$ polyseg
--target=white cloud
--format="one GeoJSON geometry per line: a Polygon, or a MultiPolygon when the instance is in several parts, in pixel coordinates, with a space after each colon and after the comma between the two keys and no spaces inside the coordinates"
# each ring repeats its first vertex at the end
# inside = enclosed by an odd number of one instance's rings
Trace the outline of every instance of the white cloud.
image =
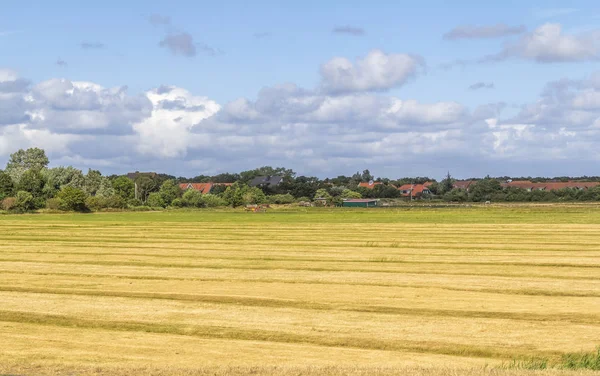
{"type": "Polygon", "coordinates": [[[321,85],[323,90],[328,93],[341,93],[371,91],[382,91],[403,85],[409,79],[415,76],[424,62],[420,57],[403,54],[387,54],[379,50],[373,50],[363,58],[358,60],[354,63],[344,57],[335,57],[321,66],[321,85]]]}
{"type": "Polygon", "coordinates": [[[594,60],[600,58],[600,30],[595,30],[576,35],[570,35],[564,33],[560,24],[547,23],[539,27],[534,31],[523,36],[517,42],[507,44],[500,53],[487,57],[482,61],[493,61],[504,60],[510,58],[518,58],[530,60],[543,63],[560,62],[574,62],[594,60]]]}

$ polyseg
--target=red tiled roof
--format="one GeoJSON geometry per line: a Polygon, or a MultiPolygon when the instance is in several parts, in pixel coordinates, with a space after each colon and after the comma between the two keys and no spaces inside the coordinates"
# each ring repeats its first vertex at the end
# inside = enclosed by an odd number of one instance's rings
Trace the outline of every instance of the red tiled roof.
{"type": "Polygon", "coordinates": [[[202,194],[206,194],[209,193],[212,188],[213,184],[214,183],[182,183],[179,185],[182,190],[186,190],[191,189],[201,192],[202,194]]]}
{"type": "Polygon", "coordinates": [[[462,189],[468,189],[471,185],[475,183],[477,181],[471,180],[466,180],[462,181],[455,181],[453,185],[453,188],[462,189]]]}
{"type": "Polygon", "coordinates": [[[402,192],[402,196],[407,197],[411,196],[415,197],[421,195],[422,195],[423,191],[429,188],[424,184],[405,184],[398,188],[402,192]],[[405,193],[404,191],[409,191],[405,193]]]}
{"type": "Polygon", "coordinates": [[[369,182],[361,182],[360,184],[359,182],[359,187],[362,187],[372,189],[377,185],[380,185],[384,183],[380,182],[373,182],[373,184],[369,184],[369,182]]]}

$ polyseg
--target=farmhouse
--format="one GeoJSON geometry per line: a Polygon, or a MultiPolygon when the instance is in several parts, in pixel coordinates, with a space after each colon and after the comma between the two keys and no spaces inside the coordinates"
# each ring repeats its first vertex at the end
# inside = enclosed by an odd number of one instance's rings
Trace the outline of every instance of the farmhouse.
{"type": "Polygon", "coordinates": [[[347,199],[343,201],[342,206],[345,207],[374,207],[378,206],[378,200],[376,199],[347,199]]]}
{"type": "Polygon", "coordinates": [[[284,177],[282,176],[259,176],[252,179],[252,181],[248,184],[252,187],[273,187],[278,185],[283,181],[284,177]]]}
{"type": "Polygon", "coordinates": [[[210,192],[214,186],[221,185],[229,186],[233,184],[231,183],[214,183],[210,182],[208,183],[183,183],[179,184],[180,188],[184,191],[190,189],[192,189],[200,192],[203,194],[211,193],[210,192]]]}
{"type": "Polygon", "coordinates": [[[474,180],[464,180],[462,181],[455,181],[453,185],[453,188],[458,189],[462,189],[467,191],[468,192],[471,186],[477,182],[474,180]]]}
{"type": "Polygon", "coordinates": [[[423,184],[407,184],[403,185],[398,188],[401,192],[401,195],[404,197],[421,198],[423,194],[432,194],[428,187],[433,183],[427,182],[423,184]]]}

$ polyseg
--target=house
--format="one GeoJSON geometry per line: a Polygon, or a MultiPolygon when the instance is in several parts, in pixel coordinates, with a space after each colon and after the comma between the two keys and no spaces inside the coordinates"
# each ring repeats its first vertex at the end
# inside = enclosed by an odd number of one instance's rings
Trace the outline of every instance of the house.
{"type": "Polygon", "coordinates": [[[181,190],[186,191],[184,190],[192,189],[198,191],[203,194],[205,194],[210,193],[213,187],[221,185],[222,186],[229,186],[233,184],[231,183],[214,183],[210,182],[208,183],[180,183],[179,185],[181,189],[181,190]]]}
{"type": "Polygon", "coordinates": [[[360,182],[358,186],[363,188],[374,189],[376,185],[381,185],[384,183],[382,182],[378,182],[371,181],[367,182],[360,182]]]}
{"type": "Polygon", "coordinates": [[[347,199],[343,201],[342,206],[345,207],[374,207],[378,206],[378,200],[376,199],[347,199]]]}
{"type": "Polygon", "coordinates": [[[137,171],[135,172],[129,173],[128,172],[126,176],[131,180],[136,180],[137,178],[142,176],[146,176],[150,178],[155,178],[159,175],[157,173],[153,172],[141,172],[137,171]]]}
{"type": "Polygon", "coordinates": [[[252,187],[273,187],[278,185],[283,181],[284,177],[282,176],[259,176],[252,179],[252,181],[248,184],[252,187]]]}
{"type": "Polygon", "coordinates": [[[434,183],[430,182],[427,182],[423,184],[405,184],[397,188],[400,190],[403,197],[420,198],[425,194],[431,194],[429,187],[434,183]]]}
{"type": "Polygon", "coordinates": [[[471,186],[477,182],[474,180],[464,180],[462,181],[455,181],[453,185],[453,188],[456,189],[462,189],[468,192],[471,186]]]}

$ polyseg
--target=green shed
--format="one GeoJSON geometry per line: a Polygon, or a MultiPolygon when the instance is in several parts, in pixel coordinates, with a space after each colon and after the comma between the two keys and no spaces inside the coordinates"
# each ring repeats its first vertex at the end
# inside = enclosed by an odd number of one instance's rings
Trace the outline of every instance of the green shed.
{"type": "Polygon", "coordinates": [[[374,199],[346,199],[348,200],[344,200],[342,206],[345,207],[377,207],[378,205],[378,200],[374,199]]]}

